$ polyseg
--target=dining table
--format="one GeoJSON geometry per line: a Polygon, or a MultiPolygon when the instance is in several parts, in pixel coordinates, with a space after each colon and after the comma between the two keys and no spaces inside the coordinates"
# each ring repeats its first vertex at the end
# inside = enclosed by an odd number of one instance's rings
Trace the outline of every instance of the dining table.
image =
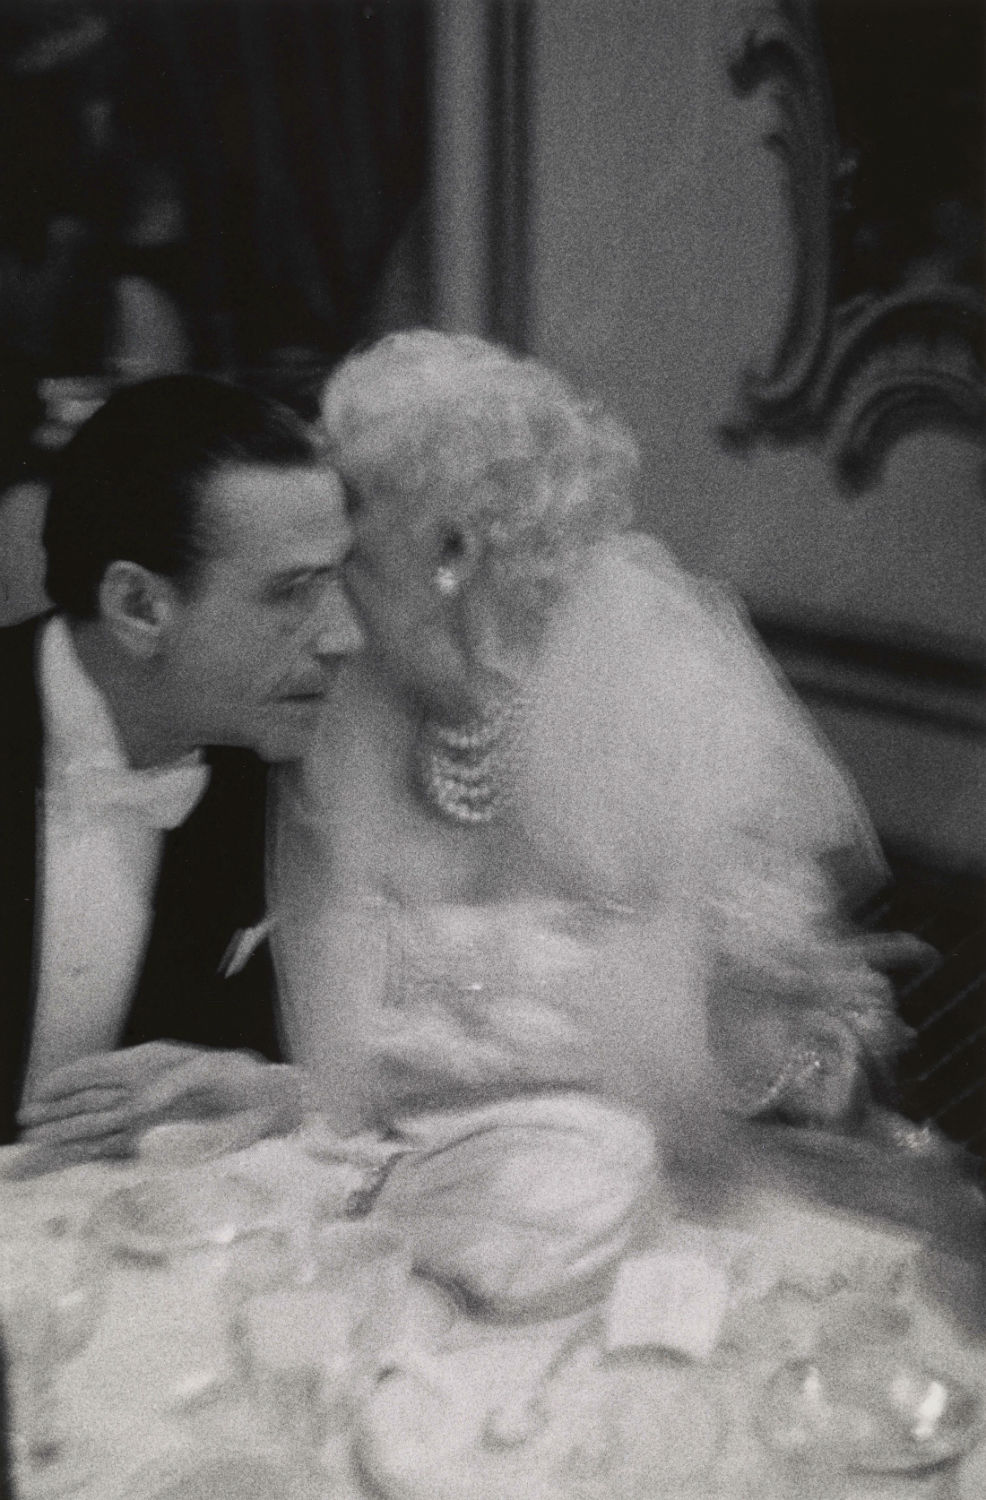
{"type": "Polygon", "coordinates": [[[398,1220],[377,1218],[374,1194],[391,1157],[372,1137],[340,1139],[315,1115],[290,1135],[241,1143],[218,1123],[151,1130],[131,1158],[27,1172],[18,1146],[0,1149],[0,1301],[7,1380],[8,1485],[15,1500],[503,1500],[946,1500],[980,1500],[986,1493],[986,1331],[956,1300],[955,1285],[975,1281],[975,1249],[940,1253],[925,1228],[914,1230],[767,1179],[728,1215],[673,1207],[659,1194],[600,1290],[571,1305],[500,1312],[413,1261],[398,1220]]]}

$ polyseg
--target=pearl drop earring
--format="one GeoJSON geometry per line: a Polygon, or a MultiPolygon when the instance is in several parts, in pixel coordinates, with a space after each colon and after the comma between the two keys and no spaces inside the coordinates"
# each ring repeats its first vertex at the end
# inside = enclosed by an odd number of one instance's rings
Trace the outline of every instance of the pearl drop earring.
{"type": "Polygon", "coordinates": [[[435,587],[438,593],[446,597],[450,597],[458,592],[461,585],[461,580],[453,569],[443,565],[437,569],[434,578],[435,587]]]}

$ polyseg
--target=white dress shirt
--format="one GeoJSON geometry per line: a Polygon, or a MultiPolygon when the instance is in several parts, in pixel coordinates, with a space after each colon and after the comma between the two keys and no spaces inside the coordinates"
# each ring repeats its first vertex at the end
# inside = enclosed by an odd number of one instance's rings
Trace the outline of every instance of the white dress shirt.
{"type": "Polygon", "coordinates": [[[40,957],[36,1003],[24,1097],[29,1098],[34,1084],[54,1068],[117,1045],[136,986],[150,931],[154,888],[162,851],[164,829],[182,822],[203,792],[209,774],[198,753],[165,767],[136,772],[129,767],[107,705],[79,662],[66,622],[56,615],[44,626],[40,652],[40,680],[44,733],[44,811],[40,820],[39,871],[40,957]]]}

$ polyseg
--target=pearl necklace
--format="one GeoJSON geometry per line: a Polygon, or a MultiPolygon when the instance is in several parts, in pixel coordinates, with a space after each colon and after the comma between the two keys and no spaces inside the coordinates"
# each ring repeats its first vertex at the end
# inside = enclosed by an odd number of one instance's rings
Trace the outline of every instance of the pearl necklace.
{"type": "Polygon", "coordinates": [[[491,823],[502,813],[508,801],[516,767],[518,733],[523,705],[518,697],[494,704],[486,714],[458,726],[451,726],[426,718],[422,722],[417,745],[417,771],[422,790],[428,802],[443,815],[457,823],[475,825],[491,823]]]}

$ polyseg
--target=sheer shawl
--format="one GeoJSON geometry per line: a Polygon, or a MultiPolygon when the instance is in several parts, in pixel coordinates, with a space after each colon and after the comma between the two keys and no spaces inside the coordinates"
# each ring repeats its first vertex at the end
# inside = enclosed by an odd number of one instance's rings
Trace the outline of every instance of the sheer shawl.
{"type": "Polygon", "coordinates": [[[518,780],[516,814],[545,864],[570,891],[647,911],[662,942],[649,984],[623,996],[620,1025],[653,1058],[652,1076],[671,1067],[677,1088],[699,1094],[710,1080],[705,1041],[718,1053],[713,1089],[731,1078],[737,1091],[719,1090],[741,1109],[755,1113],[784,1071],[803,1064],[817,1070],[829,1094],[805,1100],[806,1117],[848,1111],[861,1075],[884,1071],[906,1033],[894,1017],[891,986],[847,925],[846,908],[882,884],[887,874],[873,830],[852,784],[750,629],[728,589],[686,574],[656,539],[632,534],[601,544],[584,557],[558,609],[529,689],[527,741],[518,780]]]}
{"type": "Polygon", "coordinates": [[[636,533],[591,549],[563,596],[530,686],[528,751],[518,790],[520,817],[547,861],[566,879],[613,900],[660,902],[685,884],[693,901],[739,901],[744,888],[759,898],[772,871],[839,862],[841,878],[859,893],[884,879],[884,863],[864,810],[849,781],[743,620],[740,608],[724,587],[686,575],[659,542],[636,533]]]}
{"type": "MultiPolygon", "coordinates": [[[[348,1097],[365,1124],[365,1073],[380,1026],[393,931],[388,928],[391,897],[427,904],[455,901],[479,861],[491,902],[516,901],[517,849],[526,849],[525,900],[563,899],[618,913],[608,943],[565,988],[566,1021],[589,1027],[608,1086],[645,1108],[704,1096],[716,1086],[708,1052],[711,995],[726,976],[734,1035],[779,1003],[834,1017],[845,1033],[848,1062],[866,1045],[878,1054],[892,1047],[893,1027],[887,985],[846,943],[840,908],[847,884],[857,895],[883,880],[883,861],[864,811],[848,780],[760,648],[727,590],[686,575],[656,540],[630,534],[582,553],[563,585],[543,649],[527,682],[510,817],[500,837],[449,827],[422,808],[409,780],[415,722],[368,660],[351,666],[341,680],[320,745],[302,772],[282,782],[275,859],[278,958],[290,1055],[311,1064],[337,1109],[348,1097]]],[[[502,1050],[530,1058],[530,1085],[572,1086],[571,1052],[552,1023],[540,1028],[546,1048],[558,1042],[558,1078],[529,1041],[538,1030],[527,1018],[521,1040],[504,1033],[502,1050]]],[[[407,1013],[407,1059],[436,1046],[435,1015],[414,1036],[414,1013],[407,1013]]],[[[467,1044],[461,1016],[450,1017],[448,1057],[467,1044]]],[[[497,960],[487,944],[489,995],[497,993],[497,960]]],[[[518,1077],[491,1069],[491,1093],[518,1077]]],[[[504,1027],[523,1011],[504,1007],[504,1027]]]]}

